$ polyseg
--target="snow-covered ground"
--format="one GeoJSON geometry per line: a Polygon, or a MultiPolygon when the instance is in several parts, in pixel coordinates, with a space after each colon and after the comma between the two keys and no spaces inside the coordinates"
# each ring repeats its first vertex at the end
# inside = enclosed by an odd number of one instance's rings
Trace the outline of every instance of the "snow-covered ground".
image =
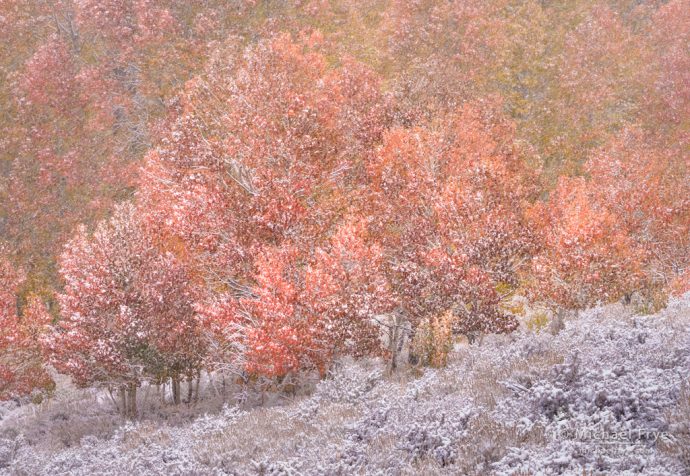
{"type": "Polygon", "coordinates": [[[619,305],[593,309],[568,322],[558,336],[521,331],[512,335],[486,338],[481,346],[458,346],[447,369],[425,371],[420,376],[410,369],[387,378],[377,362],[344,363],[333,377],[319,383],[313,393],[282,405],[244,410],[234,407],[196,418],[192,416],[199,408],[167,418],[147,418],[140,422],[124,424],[108,405],[90,393],[74,391],[39,407],[3,407],[0,413],[0,473],[21,475],[106,474],[148,475],[260,474],[269,475],[314,474],[340,475],[361,474],[628,474],[673,475],[690,474],[690,293],[655,316],[635,316],[619,305]]]}

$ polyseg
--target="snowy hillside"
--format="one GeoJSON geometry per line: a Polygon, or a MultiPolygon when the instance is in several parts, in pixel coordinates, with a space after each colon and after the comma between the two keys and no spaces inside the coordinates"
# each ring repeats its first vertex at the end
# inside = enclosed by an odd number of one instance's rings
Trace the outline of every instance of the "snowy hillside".
{"type": "Polygon", "coordinates": [[[568,322],[557,336],[520,331],[510,336],[486,338],[480,346],[458,346],[447,369],[425,371],[419,376],[408,369],[388,379],[377,362],[365,364],[344,363],[332,378],[320,383],[312,395],[282,405],[245,411],[230,406],[217,414],[165,422],[150,419],[123,425],[118,417],[88,394],[76,393],[40,407],[5,408],[0,416],[0,473],[16,475],[158,474],[162,475],[223,474],[482,474],[690,474],[690,293],[655,316],[635,316],[619,305],[593,309],[568,322]]]}

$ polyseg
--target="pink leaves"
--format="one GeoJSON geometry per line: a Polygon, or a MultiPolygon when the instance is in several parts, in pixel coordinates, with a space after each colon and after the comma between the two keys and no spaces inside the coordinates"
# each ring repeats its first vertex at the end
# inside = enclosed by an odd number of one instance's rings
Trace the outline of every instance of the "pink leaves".
{"type": "Polygon", "coordinates": [[[468,106],[444,118],[427,129],[399,130],[389,133],[369,169],[370,175],[374,222],[379,224],[376,235],[388,260],[398,262],[392,267],[384,266],[382,272],[391,282],[399,306],[409,311],[414,323],[450,309],[473,308],[472,315],[480,327],[504,329],[498,306],[499,300],[494,290],[498,285],[515,283],[517,270],[512,267],[512,261],[524,255],[530,243],[522,221],[522,205],[528,198],[526,182],[531,174],[521,165],[517,153],[503,145],[512,141],[512,128],[509,124],[474,106],[468,106]]]}
{"type": "Polygon", "coordinates": [[[557,305],[572,308],[581,308],[592,305],[601,300],[608,300],[610,296],[620,296],[636,289],[641,280],[640,267],[644,257],[640,252],[636,252],[635,244],[620,217],[607,210],[607,203],[597,201],[596,194],[604,184],[594,186],[583,179],[568,179],[562,178],[545,208],[538,204],[534,212],[534,225],[542,236],[542,251],[534,262],[533,271],[536,280],[534,292],[538,298],[547,301],[553,300],[557,305]]]}
{"type": "Polygon", "coordinates": [[[52,108],[59,109],[73,103],[76,87],[75,78],[76,70],[71,52],[69,50],[69,45],[57,36],[53,36],[47,42],[40,46],[25,66],[25,70],[19,82],[19,87],[22,93],[21,104],[26,107],[37,106],[48,106],[52,108]]]}
{"type": "Polygon", "coordinates": [[[636,291],[644,292],[649,296],[655,293],[665,294],[673,287],[673,283],[688,265],[687,252],[690,233],[690,215],[683,205],[688,195],[687,162],[677,146],[666,145],[658,135],[634,127],[622,131],[592,155],[586,165],[588,178],[571,179],[561,178],[548,203],[535,207],[534,226],[542,232],[542,250],[533,267],[540,297],[547,300],[553,298],[561,306],[580,308],[602,301],[607,302],[636,291]]]}
{"type": "Polygon", "coordinates": [[[213,282],[221,298],[211,292],[200,309],[200,319],[221,342],[225,337],[224,326],[232,329],[228,334],[246,349],[246,367],[253,372],[275,375],[306,367],[323,369],[336,344],[324,332],[324,324],[313,305],[343,321],[342,309],[344,268],[361,259],[354,273],[365,274],[361,268],[368,256],[353,256],[365,250],[343,235],[340,250],[354,246],[338,265],[323,258],[330,248],[325,242],[341,221],[341,215],[356,194],[355,173],[361,173],[361,161],[381,134],[387,109],[379,89],[380,80],[374,73],[351,59],[340,68],[326,69],[326,58],[319,53],[319,38],[311,36],[303,42],[294,42],[285,34],[249,47],[239,61],[222,55],[210,63],[205,74],[189,83],[183,102],[184,113],[172,127],[160,150],[149,155],[144,173],[155,180],[144,182],[140,196],[163,235],[172,240],[179,240],[195,261],[207,263],[202,273],[213,282]],[[323,296],[330,304],[312,302],[309,293],[337,293],[339,298],[323,296]],[[342,279],[338,283],[326,274],[338,271],[342,279]]]}
{"type": "Polygon", "coordinates": [[[22,397],[30,394],[37,390],[48,390],[52,385],[52,381],[43,365],[43,358],[39,342],[47,330],[51,317],[38,297],[31,296],[24,308],[22,316],[18,315],[17,295],[24,278],[20,272],[14,269],[4,254],[4,250],[0,246],[0,400],[22,397]]]}
{"type": "Polygon", "coordinates": [[[125,45],[130,42],[143,43],[161,41],[168,35],[173,34],[176,23],[169,10],[150,0],[105,0],[101,1],[81,0],[77,4],[77,18],[80,26],[87,30],[97,31],[102,34],[107,36],[111,41],[125,45]]]}
{"type": "Polygon", "coordinates": [[[84,1],[60,3],[51,15],[38,7],[24,34],[35,38],[8,43],[7,77],[18,94],[18,120],[8,113],[9,170],[3,228],[23,249],[22,262],[45,256],[44,282],[51,283],[51,257],[77,223],[85,223],[67,244],[60,260],[64,291],[59,298],[65,315],[51,344],[52,351],[81,382],[165,377],[171,368],[194,370],[208,357],[205,337],[248,371],[273,376],[304,369],[324,370],[337,354],[381,354],[372,320],[381,313],[402,316],[414,325],[442,314],[455,318],[457,328],[505,331],[514,325],[501,301],[524,285],[533,285],[535,297],[578,308],[646,285],[667,288],[687,271],[688,228],[687,141],[682,112],[687,96],[684,49],[687,37],[685,0],[620,14],[622,6],[526,4],[519,6],[480,1],[386,2],[360,13],[358,3],[295,5],[279,12],[253,10],[252,2],[84,1]],[[134,204],[120,207],[92,233],[86,230],[109,214],[114,201],[132,197],[134,169],[145,155],[134,204]],[[541,159],[554,171],[586,176],[565,178],[552,190],[555,176],[538,176],[541,159]],[[310,27],[319,23],[330,26],[323,35],[310,27]],[[550,197],[535,206],[537,192],[550,197]],[[14,62],[23,70],[10,75],[14,62]]]}
{"type": "Polygon", "coordinates": [[[142,219],[140,210],[130,203],[117,206],[112,219],[100,224],[91,237],[83,227],[68,244],[61,259],[61,273],[65,282],[65,292],[59,296],[63,316],[50,343],[51,359],[57,368],[73,376],[79,384],[137,382],[143,379],[154,379],[171,372],[194,372],[205,354],[205,347],[198,330],[193,305],[197,298],[193,277],[185,263],[164,249],[165,243],[159,241],[142,219]]]}

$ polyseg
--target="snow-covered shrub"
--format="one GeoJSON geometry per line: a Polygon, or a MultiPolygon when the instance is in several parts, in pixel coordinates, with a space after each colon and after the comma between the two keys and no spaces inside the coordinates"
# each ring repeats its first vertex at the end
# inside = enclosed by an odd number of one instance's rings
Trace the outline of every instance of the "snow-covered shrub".
{"type": "Polygon", "coordinates": [[[197,418],[189,427],[189,431],[194,435],[200,438],[216,433],[222,432],[232,427],[239,418],[247,414],[247,412],[242,411],[236,407],[225,405],[219,415],[215,415],[205,414],[197,418]]]}
{"type": "Polygon", "coordinates": [[[13,460],[18,449],[21,444],[21,438],[0,438],[0,470],[8,467],[13,460]]]}
{"type": "Polygon", "coordinates": [[[287,410],[287,414],[292,418],[308,420],[314,417],[324,405],[335,403],[355,403],[359,401],[379,383],[383,376],[383,370],[380,366],[375,366],[356,364],[350,359],[344,359],[332,370],[327,378],[318,382],[312,395],[298,403],[295,407],[287,410]]]}
{"type": "Polygon", "coordinates": [[[296,476],[303,473],[297,469],[300,467],[299,462],[293,459],[292,461],[273,462],[269,461],[265,461],[253,462],[253,469],[256,475],[263,476],[296,476]]]}
{"type": "Polygon", "coordinates": [[[318,383],[312,398],[330,402],[355,402],[370,391],[381,380],[383,373],[380,367],[369,368],[365,366],[355,364],[348,359],[339,366],[335,368],[331,375],[327,378],[318,383]]]}
{"type": "Polygon", "coordinates": [[[399,447],[410,454],[416,459],[425,456],[433,457],[441,466],[446,466],[455,462],[457,455],[456,446],[461,437],[466,435],[467,423],[472,413],[468,411],[464,413],[448,413],[441,409],[432,409],[424,411],[424,414],[408,422],[403,431],[402,441],[399,447]]]}

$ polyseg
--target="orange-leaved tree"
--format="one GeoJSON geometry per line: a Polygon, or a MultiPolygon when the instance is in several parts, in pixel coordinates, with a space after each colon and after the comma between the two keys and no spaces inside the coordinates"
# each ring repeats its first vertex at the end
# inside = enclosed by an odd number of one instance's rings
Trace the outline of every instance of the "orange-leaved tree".
{"type": "Polygon", "coordinates": [[[532,225],[540,237],[541,248],[532,261],[532,294],[534,299],[547,303],[553,308],[580,309],[602,302],[609,302],[637,289],[642,279],[643,250],[637,247],[620,217],[612,210],[595,199],[591,185],[584,178],[568,178],[562,177],[547,203],[537,203],[530,211],[532,225]]]}
{"type": "Polygon", "coordinates": [[[486,102],[465,106],[424,128],[396,129],[386,135],[384,143],[369,167],[369,193],[371,208],[362,212],[371,215],[372,236],[378,237],[384,257],[382,271],[389,281],[397,306],[396,312],[405,316],[415,328],[423,319],[430,319],[450,310],[455,316],[456,331],[467,334],[508,331],[515,328],[517,321],[502,308],[503,299],[518,287],[518,273],[532,242],[522,211],[532,198],[532,174],[526,165],[527,153],[515,144],[513,125],[501,115],[496,104],[486,102]]]}
{"type": "MultiPolygon", "coordinates": [[[[304,271],[317,247],[329,247],[329,239],[347,211],[365,171],[365,161],[384,130],[387,118],[386,99],[380,91],[380,80],[371,70],[349,58],[342,58],[338,67],[331,67],[319,48],[323,37],[316,33],[294,40],[288,35],[279,35],[242,49],[232,40],[221,46],[204,73],[189,82],[180,101],[179,114],[171,120],[161,145],[147,156],[139,200],[166,241],[178,243],[193,259],[206,281],[207,296],[200,305],[200,319],[215,335],[215,348],[228,350],[232,354],[216,357],[221,362],[237,361],[249,373],[276,376],[307,367],[324,369],[330,344],[314,337],[322,332],[303,301],[304,271]]],[[[311,265],[319,267],[335,266],[322,260],[311,265]]]]}

